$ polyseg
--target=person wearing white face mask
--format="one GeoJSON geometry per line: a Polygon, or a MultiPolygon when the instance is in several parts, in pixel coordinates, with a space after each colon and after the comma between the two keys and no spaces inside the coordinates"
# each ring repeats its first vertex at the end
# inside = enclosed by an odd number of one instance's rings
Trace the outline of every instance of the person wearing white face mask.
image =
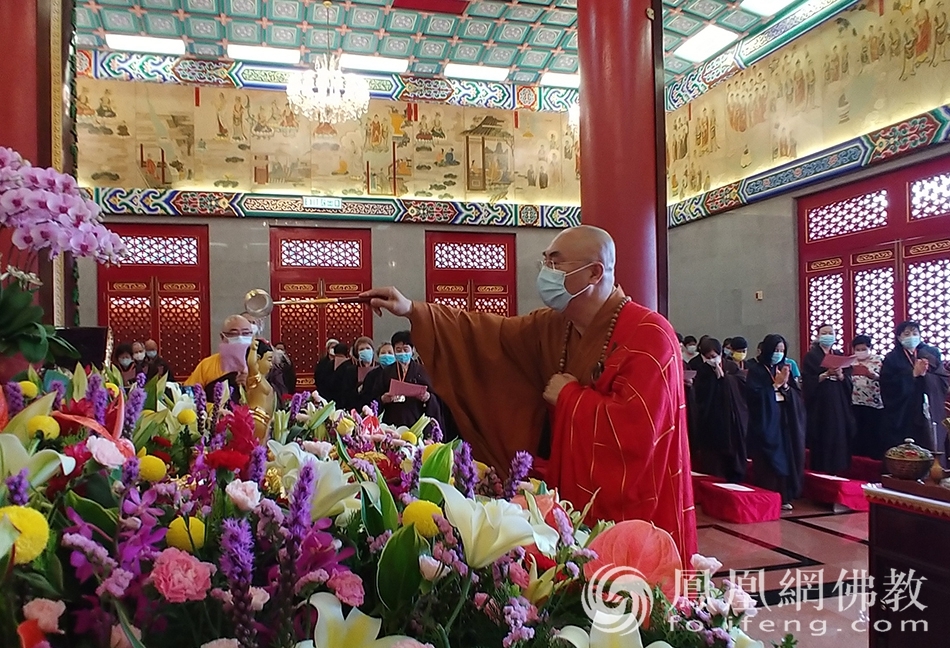
{"type": "Polygon", "coordinates": [[[941,424],[944,418],[944,404],[950,384],[950,376],[942,365],[940,349],[922,342],[920,324],[914,321],[904,321],[895,328],[896,344],[883,360],[880,377],[881,392],[885,416],[885,430],[884,447],[888,448],[901,444],[905,437],[912,437],[916,443],[931,450],[946,452],[947,429],[941,424]]]}
{"type": "Polygon", "coordinates": [[[698,367],[694,383],[695,402],[691,432],[695,438],[693,446],[699,450],[699,456],[694,458],[698,470],[737,483],[742,481],[745,475],[747,461],[746,438],[748,423],[748,409],[743,390],[743,384],[733,375],[726,375],[719,340],[707,336],[700,344],[699,353],[703,363],[698,367]]]}
{"type": "Polygon", "coordinates": [[[174,373],[171,367],[167,361],[159,355],[157,342],[153,339],[150,339],[145,342],[145,348],[147,372],[147,378],[150,379],[155,376],[168,376],[168,380],[174,380],[174,373]]]}
{"type": "Polygon", "coordinates": [[[128,386],[135,382],[137,373],[133,357],[133,349],[131,344],[118,344],[113,351],[113,364],[119,368],[124,385],[128,386]]]}
{"type": "Polygon", "coordinates": [[[629,300],[615,281],[616,247],[610,235],[597,227],[581,226],[562,231],[544,251],[536,285],[545,308],[517,318],[461,311],[447,306],[411,301],[395,288],[379,288],[363,293],[375,310],[409,318],[421,358],[432,375],[435,390],[453,413],[461,436],[473,446],[473,455],[506,475],[515,453],[522,450],[549,460],[536,473],[578,507],[599,491],[590,511],[590,519],[638,519],[650,521],[671,533],[685,561],[697,548],[685,407],[683,366],[675,332],[663,316],[629,300]]]}
{"type": "Polygon", "coordinates": [[[807,414],[807,446],[810,451],[810,469],[816,472],[835,475],[847,471],[851,462],[851,446],[855,433],[855,425],[851,402],[852,397],[851,368],[826,369],[827,356],[844,356],[842,352],[834,348],[839,339],[833,326],[824,325],[819,328],[815,342],[803,359],[803,391],[807,414]]]}
{"type": "Polygon", "coordinates": [[[234,374],[234,382],[239,385],[244,385],[247,378],[247,367],[246,360],[247,352],[254,339],[253,326],[247,319],[240,315],[231,315],[224,321],[220,335],[219,352],[203,359],[197,366],[184,384],[189,387],[198,385],[205,387],[224,378],[230,374],[234,374]]]}
{"type": "Polygon", "coordinates": [[[868,335],[858,335],[852,342],[851,347],[855,356],[855,362],[852,368],[852,403],[856,426],[854,454],[880,460],[885,449],[881,438],[883,411],[880,383],[880,375],[882,364],[882,357],[871,352],[872,340],[868,335]]]}

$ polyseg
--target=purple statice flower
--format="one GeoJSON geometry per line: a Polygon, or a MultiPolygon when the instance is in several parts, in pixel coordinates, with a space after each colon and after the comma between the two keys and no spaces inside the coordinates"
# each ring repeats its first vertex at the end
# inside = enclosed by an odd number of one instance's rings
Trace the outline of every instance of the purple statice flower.
{"type": "Polygon", "coordinates": [[[138,373],[135,380],[136,384],[139,388],[144,389],[147,383],[147,375],[144,373],[138,373]]]}
{"type": "Polygon", "coordinates": [[[258,539],[278,539],[281,531],[286,531],[283,527],[285,518],[282,510],[273,500],[264,498],[261,502],[257,510],[259,520],[257,528],[258,539]]]}
{"type": "Polygon", "coordinates": [[[439,535],[442,536],[444,545],[451,548],[458,545],[458,541],[454,529],[449,521],[443,516],[439,514],[433,515],[433,519],[439,531],[439,535]]]}
{"type": "Polygon", "coordinates": [[[295,423],[298,415],[307,398],[307,393],[295,393],[291,399],[289,406],[289,412],[291,424],[295,423]]]}
{"type": "Polygon", "coordinates": [[[432,550],[432,557],[458,573],[460,576],[465,577],[469,570],[468,566],[460,556],[458,551],[447,547],[443,542],[436,542],[432,550]]]}
{"type": "Polygon", "coordinates": [[[62,382],[54,381],[52,385],[53,390],[56,394],[52,406],[53,411],[61,409],[62,403],[66,393],[66,387],[62,382]]]}
{"type": "Polygon", "coordinates": [[[134,483],[138,481],[140,464],[138,457],[130,457],[123,465],[121,471],[121,483],[127,488],[134,485],[134,483]]]}
{"type": "Polygon", "coordinates": [[[586,562],[597,559],[598,555],[596,551],[588,548],[576,548],[573,553],[574,560],[582,560],[586,562]]]}
{"type": "Polygon", "coordinates": [[[256,648],[256,632],[252,602],[251,587],[254,565],[253,539],[249,522],[245,519],[226,519],[223,523],[223,530],[221,540],[221,567],[232,595],[232,612],[235,629],[235,635],[243,648],[256,648]]]}
{"type": "Polygon", "coordinates": [[[434,443],[441,443],[443,440],[443,432],[440,425],[438,421],[434,419],[432,419],[428,428],[430,432],[430,440],[434,443]]]}
{"type": "Polygon", "coordinates": [[[530,453],[524,451],[520,451],[515,454],[512,460],[509,472],[509,476],[504,487],[504,495],[505,499],[511,499],[515,496],[519,484],[525,480],[530,472],[533,463],[533,459],[530,453]]]}
{"type": "Polygon", "coordinates": [[[571,561],[567,561],[564,566],[569,575],[572,579],[576,579],[580,575],[580,570],[577,564],[571,561]]]}
{"type": "Polygon", "coordinates": [[[147,396],[146,392],[143,387],[134,386],[129,393],[125,406],[124,435],[131,437],[141,416],[147,396]]]}
{"type": "Polygon", "coordinates": [[[266,446],[256,446],[251,453],[250,460],[248,465],[246,479],[260,485],[264,478],[266,470],[267,450],[266,446]]]}
{"type": "Polygon", "coordinates": [[[204,431],[204,426],[207,419],[207,401],[206,394],[203,387],[199,386],[193,390],[193,396],[197,418],[197,424],[199,432],[204,431]]]}
{"type": "Polygon", "coordinates": [[[503,641],[503,648],[509,648],[521,642],[534,638],[535,630],[527,625],[537,618],[537,610],[523,597],[509,599],[508,605],[504,606],[503,611],[505,622],[511,630],[503,641]]]}
{"type": "Polygon", "coordinates": [[[473,499],[475,495],[475,488],[477,481],[477,469],[472,458],[471,451],[471,447],[468,443],[463,441],[454,452],[456,488],[468,498],[473,499]]]}
{"type": "Polygon", "coordinates": [[[132,573],[120,567],[113,570],[100,584],[96,590],[96,594],[101,598],[108,594],[116,599],[120,599],[125,596],[127,590],[136,576],[132,573]]]}
{"type": "Polygon", "coordinates": [[[407,494],[413,492],[418,488],[420,475],[422,464],[422,452],[420,448],[415,448],[413,458],[411,470],[407,473],[401,473],[400,479],[401,483],[400,490],[407,494]]]}
{"type": "Polygon", "coordinates": [[[77,577],[81,583],[98,574],[109,572],[118,566],[115,560],[109,556],[108,551],[99,543],[78,533],[65,533],[62,538],[62,546],[73,550],[70,559],[70,564],[75,568],[77,577]]]}
{"type": "Polygon", "coordinates": [[[108,403],[108,392],[104,385],[102,375],[95,373],[89,376],[86,398],[92,405],[93,409],[94,419],[103,426],[105,423],[106,411],[108,403]]]}
{"type": "Polygon", "coordinates": [[[29,482],[27,478],[27,469],[23,468],[18,474],[10,476],[6,481],[10,503],[17,506],[27,506],[29,499],[29,482]]]}
{"type": "Polygon", "coordinates": [[[19,413],[24,408],[25,404],[22,389],[18,382],[9,382],[3,386],[5,398],[8,406],[9,414],[11,417],[19,413]]]}
{"type": "Polygon", "coordinates": [[[364,459],[357,458],[353,458],[351,462],[353,468],[364,474],[369,481],[376,482],[376,468],[373,463],[364,459]]]}
{"type": "Polygon", "coordinates": [[[313,525],[310,511],[316,483],[316,471],[312,463],[306,463],[300,469],[297,480],[290,495],[290,506],[281,531],[284,540],[278,550],[278,564],[271,579],[277,581],[277,594],[276,598],[277,618],[284,620],[278,630],[278,645],[293,643],[293,616],[295,587],[299,579],[298,560],[305,540],[313,525]]]}
{"type": "Polygon", "coordinates": [[[392,535],[392,531],[386,529],[380,536],[368,538],[369,542],[369,549],[371,554],[377,554],[381,552],[392,535]]]}
{"type": "Polygon", "coordinates": [[[321,569],[307,574],[299,579],[295,585],[295,594],[299,594],[304,588],[310,585],[321,585],[325,583],[330,579],[330,575],[326,571],[321,569]]]}
{"type": "Polygon", "coordinates": [[[573,526],[569,518],[560,506],[553,507],[553,515],[556,523],[556,527],[561,539],[562,544],[569,547],[575,544],[574,537],[574,531],[573,526]]]}

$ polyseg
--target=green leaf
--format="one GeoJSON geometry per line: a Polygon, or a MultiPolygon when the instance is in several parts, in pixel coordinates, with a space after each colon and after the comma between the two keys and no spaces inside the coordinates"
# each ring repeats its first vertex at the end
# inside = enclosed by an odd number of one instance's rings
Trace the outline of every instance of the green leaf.
{"type": "Polygon", "coordinates": [[[377,589],[380,599],[387,608],[394,610],[404,607],[410,607],[422,581],[422,576],[419,566],[420,549],[426,544],[416,531],[414,525],[409,525],[396,531],[388,541],[380,557],[377,573],[377,589]]]}
{"type": "Polygon", "coordinates": [[[32,362],[39,362],[45,359],[48,351],[48,341],[44,336],[41,340],[30,337],[20,337],[18,342],[19,350],[27,361],[32,362]]]}
{"type": "Polygon", "coordinates": [[[155,375],[146,385],[146,397],[144,409],[154,411],[158,410],[158,406],[165,393],[167,379],[166,376],[159,376],[155,375]]]}
{"type": "Polygon", "coordinates": [[[365,483],[362,488],[362,495],[360,499],[361,507],[361,518],[368,534],[374,537],[380,536],[386,529],[380,504],[379,498],[376,494],[374,489],[367,488],[365,483]]]}
{"type": "Polygon", "coordinates": [[[378,469],[376,473],[377,482],[380,492],[379,503],[382,515],[382,519],[385,529],[395,532],[399,525],[399,514],[391,491],[381,473],[378,469]]]}
{"type": "MultiPolygon", "coordinates": [[[[432,478],[449,485],[451,478],[454,458],[453,445],[445,444],[432,453],[424,462],[420,471],[420,478],[432,478]]],[[[440,506],[444,498],[436,485],[424,483],[420,485],[419,494],[420,499],[428,500],[440,506]]]]}
{"type": "Polygon", "coordinates": [[[30,591],[40,593],[51,598],[58,598],[62,596],[62,591],[57,590],[46,577],[39,573],[32,571],[20,570],[17,575],[21,579],[28,584],[30,591]]]}
{"type": "Polygon", "coordinates": [[[9,554],[20,534],[20,533],[12,523],[7,515],[0,517],[0,558],[4,558],[9,554]]]}
{"type": "Polygon", "coordinates": [[[87,392],[88,386],[88,379],[85,371],[81,364],[77,363],[76,367],[73,373],[72,382],[72,399],[78,401],[84,398],[87,392]]]}
{"type": "Polygon", "coordinates": [[[427,427],[431,423],[432,419],[428,417],[423,415],[410,429],[409,431],[414,434],[416,438],[420,440],[424,438],[424,432],[427,427]]]}
{"type": "Polygon", "coordinates": [[[65,494],[65,505],[74,509],[83,520],[95,526],[105,534],[105,542],[111,542],[114,538],[118,521],[118,512],[114,509],[107,509],[98,503],[77,495],[73,490],[65,494]]]}

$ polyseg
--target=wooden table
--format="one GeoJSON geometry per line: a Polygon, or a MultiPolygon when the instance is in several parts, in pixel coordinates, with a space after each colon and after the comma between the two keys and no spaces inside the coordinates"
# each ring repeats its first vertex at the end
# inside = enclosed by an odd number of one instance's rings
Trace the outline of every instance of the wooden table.
{"type": "Polygon", "coordinates": [[[878,484],[867,484],[863,489],[870,503],[869,530],[869,571],[877,601],[870,611],[869,648],[914,648],[950,646],[950,503],[888,489],[878,484]],[[919,588],[916,600],[923,609],[912,604],[907,588],[899,588],[903,593],[896,605],[901,609],[895,610],[895,597],[887,595],[894,589],[895,575],[911,585],[910,589],[919,588]]]}

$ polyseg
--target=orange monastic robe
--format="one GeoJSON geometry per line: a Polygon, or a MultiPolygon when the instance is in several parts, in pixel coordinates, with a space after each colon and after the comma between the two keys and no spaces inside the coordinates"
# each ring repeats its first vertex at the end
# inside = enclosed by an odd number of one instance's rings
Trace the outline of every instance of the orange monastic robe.
{"type": "Polygon", "coordinates": [[[563,389],[552,416],[552,453],[545,480],[580,509],[600,488],[589,520],[649,519],[672,534],[686,562],[696,550],[696,531],[687,436],[682,363],[674,330],[662,316],[631,302],[622,309],[609,341],[603,374],[594,381],[594,373],[608,337],[611,321],[625,295],[618,287],[582,337],[570,328],[564,315],[545,308],[525,316],[508,318],[416,302],[411,317],[414,341],[433,378],[436,393],[450,405],[463,437],[472,445],[475,456],[505,472],[514,453],[521,450],[537,453],[548,409],[543,397],[544,386],[557,371],[566,346],[566,370],[580,381],[563,389]]]}

